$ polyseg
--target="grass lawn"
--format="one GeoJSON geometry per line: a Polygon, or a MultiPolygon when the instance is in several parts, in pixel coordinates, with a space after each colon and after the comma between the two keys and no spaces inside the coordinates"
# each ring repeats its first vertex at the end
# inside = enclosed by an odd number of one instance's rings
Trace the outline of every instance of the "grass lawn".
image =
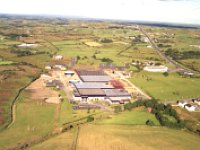
{"type": "Polygon", "coordinates": [[[69,131],[61,134],[46,141],[36,145],[28,149],[29,150],[56,150],[54,149],[59,150],[71,150],[72,144],[75,137],[76,131],[76,129],[73,129],[69,131]]]}
{"type": "Polygon", "coordinates": [[[28,95],[24,93],[20,96],[20,98],[17,104],[16,111],[16,119],[14,124],[9,128],[4,130],[5,131],[0,132],[0,148],[4,149],[5,147],[10,146],[16,145],[17,143],[21,143],[27,141],[33,140],[40,137],[44,136],[52,132],[54,123],[54,118],[55,106],[35,101],[30,100],[28,95]]]}
{"type": "Polygon", "coordinates": [[[10,65],[14,63],[11,61],[0,61],[0,65],[10,65]]]}
{"type": "Polygon", "coordinates": [[[131,111],[122,112],[122,113],[112,116],[113,117],[109,119],[105,119],[97,122],[97,124],[109,124],[126,125],[145,125],[146,121],[149,120],[153,121],[155,125],[160,125],[159,123],[153,114],[147,112],[145,108],[143,107],[139,107],[141,108],[136,108],[131,111]]]}
{"type": "Polygon", "coordinates": [[[155,73],[141,72],[135,74],[130,81],[140,88],[153,97],[162,101],[169,101],[182,99],[187,98],[193,98],[200,97],[200,86],[199,88],[200,82],[200,78],[184,78],[174,73],[170,73],[169,76],[165,77],[162,73],[155,73]]]}
{"type": "MultiPolygon", "coordinates": [[[[79,119],[87,117],[87,116],[101,112],[101,110],[93,110],[92,108],[88,114],[88,110],[73,110],[72,106],[67,99],[63,99],[65,100],[61,103],[60,120],[60,125],[62,126],[64,124],[75,121],[79,120],[79,119]]],[[[65,93],[63,92],[61,92],[61,94],[64,98],[65,97],[65,93]]]]}
{"type": "Polygon", "coordinates": [[[115,125],[85,125],[80,128],[78,139],[77,150],[85,150],[83,149],[92,150],[130,150],[134,149],[139,150],[193,150],[199,150],[200,144],[200,137],[184,131],[179,130],[175,130],[161,127],[137,126],[115,125]]]}

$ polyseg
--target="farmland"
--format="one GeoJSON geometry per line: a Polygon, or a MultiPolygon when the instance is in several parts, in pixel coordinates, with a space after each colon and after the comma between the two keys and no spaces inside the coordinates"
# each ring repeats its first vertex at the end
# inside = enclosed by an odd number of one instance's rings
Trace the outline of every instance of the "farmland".
{"type": "Polygon", "coordinates": [[[71,150],[73,141],[74,141],[75,133],[76,133],[76,129],[74,129],[70,131],[57,136],[42,143],[34,146],[28,149],[29,150],[36,150],[40,149],[45,150],[63,150],[63,149],[67,150],[71,150]]]}
{"type": "Polygon", "coordinates": [[[85,149],[92,150],[103,150],[107,149],[112,150],[128,150],[133,148],[139,150],[168,150],[169,148],[173,150],[198,150],[199,146],[199,140],[200,138],[184,131],[175,130],[159,127],[136,126],[116,125],[85,125],[80,129],[77,148],[79,150],[85,149]],[[87,141],[93,141],[89,145],[87,141]]]}
{"type": "Polygon", "coordinates": [[[13,63],[12,61],[0,61],[0,65],[9,65],[13,63]]]}
{"type": "Polygon", "coordinates": [[[145,125],[147,120],[149,120],[153,121],[155,125],[159,125],[159,123],[153,114],[148,113],[146,109],[145,111],[145,108],[141,107],[142,108],[137,108],[132,110],[132,111],[123,112],[123,113],[112,116],[111,118],[105,119],[101,121],[97,122],[97,124],[109,124],[113,125],[111,124],[122,125],[145,125]]]}
{"type": "Polygon", "coordinates": [[[146,27],[146,29],[151,36],[159,47],[163,50],[162,51],[177,61],[192,69],[200,71],[199,65],[200,66],[198,59],[199,61],[199,46],[200,30],[198,29],[184,29],[158,28],[160,27],[152,28],[146,27]]]}
{"type": "MultiPolygon", "coordinates": [[[[77,130],[76,125],[77,122],[86,122],[88,116],[92,116],[96,114],[94,123],[80,126],[77,149],[109,149],[113,150],[122,149],[130,149],[135,146],[138,149],[169,149],[180,150],[189,149],[196,150],[199,146],[199,137],[183,131],[163,128],[153,114],[148,113],[146,109],[142,107],[116,114],[108,112],[104,113],[100,110],[74,110],[66,97],[66,93],[61,90],[51,88],[47,89],[63,97],[63,101],[59,104],[48,104],[40,94],[45,94],[43,82],[37,90],[35,86],[33,90],[37,91],[35,95],[26,89],[24,89],[37,79],[42,73],[50,73],[44,69],[47,64],[64,64],[72,70],[77,69],[99,69],[100,64],[112,64],[122,67],[127,63],[131,66],[125,68],[125,72],[130,72],[131,76],[130,81],[149,95],[161,102],[200,97],[200,78],[196,77],[184,77],[177,73],[170,73],[166,76],[162,73],[151,73],[142,71],[142,66],[134,66],[130,63],[138,61],[143,63],[148,62],[160,63],[169,67],[169,69],[175,69],[173,65],[166,62],[153,48],[149,47],[149,43],[142,41],[142,35],[136,25],[121,25],[108,22],[96,22],[61,19],[24,19],[2,18],[0,20],[0,127],[0,149],[12,148],[21,144],[33,142],[47,137],[51,137],[47,140],[32,147],[30,149],[55,149],[71,148],[77,130]],[[40,46],[29,48],[21,48],[17,46],[23,43],[37,44],[40,46]],[[60,133],[61,130],[71,125],[73,128],[66,132],[52,137],[52,133],[60,133]],[[152,120],[156,126],[150,127],[146,126],[146,120],[152,120]],[[63,55],[63,60],[56,60],[52,59],[54,55],[63,55]],[[90,146],[88,146],[88,141],[92,141],[90,146]],[[12,112],[14,104],[16,110],[12,112]]],[[[157,40],[157,44],[167,43],[173,49],[177,49],[181,54],[185,51],[199,51],[198,49],[187,45],[198,45],[199,30],[195,29],[187,30],[162,28],[143,26],[157,40]],[[170,35],[174,33],[175,37],[166,42],[167,37],[163,37],[163,32],[167,32],[170,35]]],[[[183,64],[198,71],[200,67],[199,58],[191,57],[177,60],[183,64]]],[[[199,122],[199,114],[185,114],[186,118],[194,115],[194,122],[199,122]]],[[[160,45],[165,53],[168,49],[160,45]]],[[[173,122],[173,117],[168,116],[173,122]]]]}
{"type": "Polygon", "coordinates": [[[11,147],[16,145],[16,143],[22,143],[26,141],[27,141],[27,137],[29,137],[29,141],[37,139],[39,137],[44,136],[49,134],[53,131],[54,125],[54,115],[56,108],[57,107],[49,104],[42,103],[36,100],[34,101],[29,98],[31,93],[23,92],[19,98],[17,103],[16,112],[16,119],[13,125],[8,128],[0,133],[1,138],[0,143],[0,147],[2,148],[7,147],[11,147]],[[13,136],[12,137],[12,138],[9,137],[13,136]],[[40,122],[39,124],[37,123],[40,122]]]}
{"type": "Polygon", "coordinates": [[[131,80],[133,83],[142,89],[147,93],[153,97],[162,101],[170,101],[174,100],[175,101],[181,99],[187,99],[191,98],[200,97],[200,89],[198,86],[200,83],[200,79],[198,78],[181,77],[181,76],[175,73],[170,73],[167,77],[165,76],[161,73],[153,73],[141,72],[139,73],[135,73],[135,74],[131,80]]]}

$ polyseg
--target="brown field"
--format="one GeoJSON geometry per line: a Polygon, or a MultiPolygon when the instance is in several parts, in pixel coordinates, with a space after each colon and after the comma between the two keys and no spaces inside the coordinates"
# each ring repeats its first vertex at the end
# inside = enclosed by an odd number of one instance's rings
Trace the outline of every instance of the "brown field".
{"type": "Polygon", "coordinates": [[[27,91],[31,93],[31,99],[36,100],[42,100],[42,101],[48,98],[49,100],[50,98],[52,102],[56,101],[54,102],[58,101],[59,97],[59,93],[57,91],[53,90],[52,89],[45,86],[44,82],[50,79],[51,78],[43,78],[41,77],[32,83],[31,84],[31,85],[26,88],[27,91]]]}
{"type": "Polygon", "coordinates": [[[2,66],[0,66],[0,71],[1,73],[0,78],[2,79],[0,82],[1,85],[0,90],[0,109],[3,110],[3,115],[1,112],[0,114],[1,122],[0,120],[0,125],[6,122],[8,122],[9,119],[10,121],[10,106],[12,102],[17,94],[20,88],[24,87],[25,86],[36,76],[39,71],[39,69],[32,67],[24,65],[17,65],[13,66],[13,65],[11,66],[6,66],[8,67],[2,66]]]}
{"type": "Polygon", "coordinates": [[[200,137],[184,131],[168,129],[169,128],[155,127],[142,126],[110,125],[86,125],[81,127],[79,133],[78,137],[77,150],[135,150],[173,150],[198,150],[200,145],[199,140],[200,142],[200,137]]]}

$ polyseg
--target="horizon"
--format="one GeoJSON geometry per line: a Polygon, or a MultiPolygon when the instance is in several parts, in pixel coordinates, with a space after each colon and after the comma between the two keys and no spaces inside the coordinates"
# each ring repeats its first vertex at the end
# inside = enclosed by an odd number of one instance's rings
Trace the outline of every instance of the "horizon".
{"type": "Polygon", "coordinates": [[[31,0],[27,1],[23,0],[8,0],[1,3],[0,9],[0,14],[20,15],[47,16],[72,17],[85,18],[96,19],[115,20],[130,21],[149,22],[166,23],[175,24],[179,24],[200,25],[200,1],[196,0],[190,0],[192,1],[184,0],[125,0],[127,1],[121,0],[99,1],[85,0],[84,2],[80,0],[71,1],[59,0],[56,1],[54,0],[49,1],[45,0],[41,1],[35,0],[36,1],[31,0]]]}

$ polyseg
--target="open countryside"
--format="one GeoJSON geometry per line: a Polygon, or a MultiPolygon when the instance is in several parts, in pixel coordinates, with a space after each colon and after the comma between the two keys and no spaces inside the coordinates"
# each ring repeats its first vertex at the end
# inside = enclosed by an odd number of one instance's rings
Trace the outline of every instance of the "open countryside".
{"type": "Polygon", "coordinates": [[[197,150],[200,146],[200,80],[199,47],[200,29],[195,27],[183,28],[163,26],[152,26],[148,24],[140,24],[134,23],[75,19],[38,17],[3,15],[0,19],[0,135],[0,150],[22,149],[35,150],[41,149],[46,150],[62,149],[71,150],[128,150],[132,149],[143,150],[197,150]]]}

